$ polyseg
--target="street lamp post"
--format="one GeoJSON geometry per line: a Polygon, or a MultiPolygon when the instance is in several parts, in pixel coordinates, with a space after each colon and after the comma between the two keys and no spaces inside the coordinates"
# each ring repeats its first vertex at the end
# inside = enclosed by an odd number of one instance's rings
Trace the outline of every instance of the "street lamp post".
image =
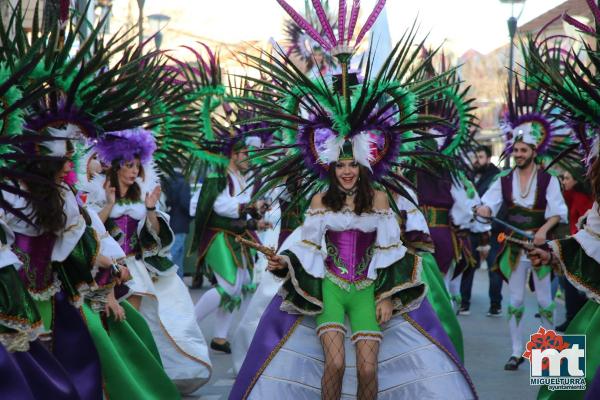
{"type": "Polygon", "coordinates": [[[155,33],[154,39],[155,43],[156,49],[160,49],[161,44],[163,36],[161,31],[166,25],[170,21],[171,17],[164,14],[156,14],[152,14],[147,16],[148,20],[151,24],[155,33]]]}
{"type": "Polygon", "coordinates": [[[509,34],[510,41],[509,48],[509,57],[508,84],[508,95],[511,97],[513,88],[513,78],[514,74],[513,70],[514,58],[514,40],[516,33],[517,29],[518,17],[519,16],[515,17],[514,10],[514,4],[524,4],[526,0],[500,0],[501,3],[511,4],[511,16],[507,22],[509,34]]]}
{"type": "MultiPolygon", "coordinates": [[[[509,64],[507,84],[508,92],[508,97],[512,99],[513,89],[513,78],[514,74],[513,70],[514,62],[514,40],[517,31],[518,17],[519,16],[515,17],[514,10],[514,4],[524,4],[526,0],[500,0],[500,3],[511,4],[511,16],[507,22],[509,34],[510,41],[509,46],[509,64]]],[[[505,161],[505,167],[510,167],[510,161],[508,156],[505,161]]],[[[521,13],[523,10],[521,8],[521,13]]]]}

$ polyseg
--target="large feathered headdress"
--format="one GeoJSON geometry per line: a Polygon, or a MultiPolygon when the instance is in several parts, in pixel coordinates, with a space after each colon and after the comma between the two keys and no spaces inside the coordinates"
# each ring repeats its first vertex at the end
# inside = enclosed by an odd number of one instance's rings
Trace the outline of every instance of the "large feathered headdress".
{"type": "MultiPolygon", "coordinates": [[[[264,58],[248,55],[249,65],[263,75],[273,79],[261,83],[269,89],[270,101],[250,97],[244,101],[256,110],[262,120],[277,130],[274,142],[261,152],[263,157],[270,160],[254,172],[263,184],[257,196],[283,185],[299,188],[297,193],[292,194],[295,201],[309,197],[327,185],[328,171],[332,162],[352,154],[352,158],[370,170],[374,179],[384,188],[405,194],[400,182],[404,179],[394,171],[400,156],[417,152],[402,152],[402,143],[420,141],[424,137],[417,133],[418,129],[424,130],[440,119],[424,117],[417,112],[418,101],[444,89],[443,78],[423,78],[424,63],[417,58],[422,46],[414,43],[416,34],[414,26],[395,47],[380,71],[373,71],[370,53],[363,78],[348,73],[347,62],[356,45],[372,25],[384,2],[380,1],[354,43],[351,42],[359,4],[355,0],[349,27],[345,23],[345,2],[341,2],[338,38],[331,31],[321,38],[316,31],[305,27],[315,40],[321,40],[324,49],[341,58],[342,74],[339,80],[332,85],[324,79],[309,79],[280,51],[276,55],[262,54],[264,58]]],[[[285,2],[280,1],[296,21],[303,21],[285,2]]],[[[319,1],[312,1],[319,16],[319,1]]]]}
{"type": "MultiPolygon", "coordinates": [[[[577,43],[582,50],[569,49],[565,50],[564,46],[558,51],[552,51],[557,61],[553,62],[548,62],[548,56],[555,46],[536,40],[528,40],[525,63],[528,73],[530,84],[538,90],[551,98],[560,109],[560,116],[562,121],[571,128],[571,143],[566,144],[562,151],[553,155],[553,162],[566,163],[581,163],[582,160],[589,165],[598,152],[600,111],[600,78],[595,71],[600,63],[600,56],[595,48],[590,45],[586,39],[596,42],[600,37],[594,28],[584,24],[565,13],[562,18],[577,29],[583,35],[578,38],[568,37],[570,43],[577,43]]],[[[588,5],[592,14],[598,19],[600,15],[600,8],[592,1],[587,1],[588,5]]]]}

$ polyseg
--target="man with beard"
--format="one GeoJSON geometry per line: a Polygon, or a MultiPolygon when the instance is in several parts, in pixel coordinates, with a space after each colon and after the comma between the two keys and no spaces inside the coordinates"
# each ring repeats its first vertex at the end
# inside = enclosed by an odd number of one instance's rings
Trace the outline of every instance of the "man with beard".
{"type": "MultiPolygon", "coordinates": [[[[492,150],[487,146],[480,146],[476,149],[475,172],[474,181],[475,187],[479,195],[483,196],[500,172],[500,170],[491,161],[492,150]]],[[[485,260],[488,266],[492,266],[499,249],[499,245],[496,239],[499,232],[500,231],[496,224],[492,224],[491,238],[489,250],[485,250],[481,249],[482,239],[481,234],[471,233],[471,242],[473,250],[473,254],[477,262],[476,267],[485,260]],[[478,249],[479,247],[481,251],[474,251],[478,249]]],[[[502,315],[502,310],[501,306],[502,298],[502,277],[498,271],[492,268],[488,268],[490,306],[487,316],[497,317],[502,315]]],[[[459,315],[468,315],[470,312],[470,302],[475,268],[467,268],[463,274],[461,285],[461,307],[459,310],[459,315]]]]}
{"type": "MultiPolygon", "coordinates": [[[[497,214],[504,204],[507,222],[516,227],[534,235],[533,243],[538,246],[546,244],[548,232],[561,221],[566,222],[568,211],[561,192],[558,179],[545,172],[536,162],[538,140],[532,133],[534,129],[531,122],[516,126],[512,131],[515,137],[512,147],[512,153],[516,168],[508,171],[499,179],[494,182],[482,198],[483,205],[476,207],[477,216],[488,218],[497,214]]],[[[498,268],[508,282],[510,303],[508,308],[509,322],[512,344],[512,354],[505,366],[504,370],[516,370],[524,360],[521,355],[524,350],[523,334],[520,322],[524,313],[524,296],[529,272],[533,266],[518,245],[505,242],[496,259],[494,268],[498,268]]],[[[542,325],[547,329],[553,329],[553,317],[555,305],[552,299],[551,288],[551,266],[541,266],[534,269],[532,274],[542,325]]]]}
{"type": "Polygon", "coordinates": [[[236,241],[237,234],[253,241],[257,240],[252,231],[265,229],[271,225],[262,219],[267,206],[262,199],[251,205],[252,190],[246,190],[248,184],[245,175],[249,168],[248,152],[252,137],[245,140],[240,139],[233,144],[226,174],[209,174],[203,184],[196,212],[196,226],[193,247],[199,249],[198,265],[206,267],[204,273],[214,278],[216,285],[202,296],[195,307],[198,323],[216,310],[216,320],[214,326],[214,337],[210,344],[213,350],[232,353],[227,337],[233,318],[233,312],[241,306],[243,293],[253,290],[251,272],[253,268],[253,256],[248,248],[236,241]]]}

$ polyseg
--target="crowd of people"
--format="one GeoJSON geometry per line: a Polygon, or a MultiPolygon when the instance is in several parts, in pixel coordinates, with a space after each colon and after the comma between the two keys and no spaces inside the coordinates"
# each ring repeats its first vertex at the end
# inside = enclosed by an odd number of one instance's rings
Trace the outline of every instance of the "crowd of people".
{"type": "MultiPolygon", "coordinates": [[[[531,38],[523,48],[526,72],[510,87],[501,125],[505,146],[499,159],[513,166],[501,170],[492,161],[492,149],[476,141],[477,123],[469,90],[459,79],[459,68],[437,62],[439,53],[425,48],[410,29],[380,67],[368,62],[359,72],[351,60],[381,12],[381,0],[358,29],[359,0],[332,12],[316,0],[302,14],[279,0],[289,16],[286,47],[247,57],[248,76],[224,78],[218,56],[204,44],[190,51],[191,62],[175,59],[126,33],[105,38],[102,25],[84,28],[62,11],[31,33],[16,24],[0,26],[0,279],[0,397],[10,399],[176,399],[195,392],[212,378],[211,350],[232,355],[236,377],[229,399],[323,399],[478,398],[464,361],[464,347],[459,318],[469,314],[476,268],[488,268],[490,317],[507,316],[511,347],[503,370],[516,371],[525,360],[526,338],[522,320],[535,314],[544,329],[588,336],[585,391],[540,389],[539,399],[600,398],[598,322],[600,272],[600,173],[597,90],[583,61],[576,70],[550,58],[549,42],[531,38]],[[184,265],[191,262],[192,285],[206,289],[194,305],[184,279],[184,265]],[[557,326],[556,300],[559,285],[566,301],[565,321],[557,326]],[[534,291],[539,308],[525,312],[524,297],[528,287],[534,291]],[[208,342],[198,324],[211,317],[213,338],[208,342]],[[501,298],[504,282],[508,299],[501,298]]],[[[598,62],[596,53],[587,47],[587,57],[598,62]]]]}

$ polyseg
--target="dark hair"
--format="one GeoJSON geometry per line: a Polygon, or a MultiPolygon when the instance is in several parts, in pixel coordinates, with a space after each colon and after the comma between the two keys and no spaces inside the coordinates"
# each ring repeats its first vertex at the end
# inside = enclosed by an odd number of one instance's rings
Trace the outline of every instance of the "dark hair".
{"type": "MultiPolygon", "coordinates": [[[[133,184],[127,191],[125,194],[120,193],[120,187],[118,177],[118,172],[121,167],[121,160],[114,160],[109,168],[106,172],[106,176],[109,181],[111,186],[115,188],[116,199],[126,199],[132,201],[140,201],[142,195],[140,186],[135,181],[133,184]]],[[[143,180],[144,176],[144,170],[142,165],[140,162],[139,175],[143,180]]]]}
{"type": "MultiPolygon", "coordinates": [[[[374,190],[371,184],[371,179],[368,171],[366,167],[359,165],[359,176],[357,184],[357,191],[355,199],[355,203],[354,212],[359,215],[365,212],[369,212],[373,209],[374,195],[374,190]]],[[[340,188],[337,179],[335,170],[336,162],[329,164],[329,178],[330,184],[322,199],[323,205],[336,212],[342,210],[345,204],[346,195],[340,188]]]]}
{"type": "Polygon", "coordinates": [[[491,158],[492,155],[492,151],[490,146],[481,145],[476,148],[476,153],[479,152],[483,152],[486,154],[487,158],[491,158]]]}
{"type": "Polygon", "coordinates": [[[68,159],[66,158],[61,158],[57,159],[50,159],[37,161],[28,163],[25,167],[26,172],[39,177],[48,181],[48,184],[30,183],[26,183],[27,189],[31,196],[29,200],[29,204],[32,208],[31,218],[38,227],[45,232],[58,232],[65,228],[67,222],[67,218],[64,209],[64,199],[61,193],[61,186],[55,184],[56,176],[63,168],[68,159]]]}

